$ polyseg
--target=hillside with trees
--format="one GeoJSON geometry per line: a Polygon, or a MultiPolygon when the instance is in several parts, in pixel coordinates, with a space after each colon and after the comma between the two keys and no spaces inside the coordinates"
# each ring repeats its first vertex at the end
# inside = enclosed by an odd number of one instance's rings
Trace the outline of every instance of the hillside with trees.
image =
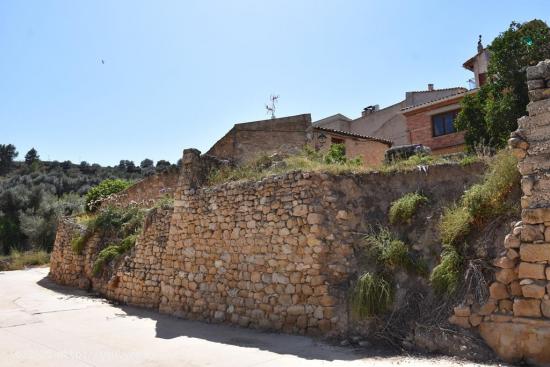
{"type": "Polygon", "coordinates": [[[60,216],[75,214],[84,211],[85,195],[91,188],[108,179],[120,179],[131,183],[175,165],[165,160],[161,160],[155,165],[151,159],[145,159],[138,165],[129,160],[121,160],[118,166],[105,167],[83,161],[79,163],[68,161],[42,161],[38,152],[34,147],[26,153],[23,160],[17,160],[19,153],[13,144],[0,144],[0,255],[7,255],[14,251],[40,250],[51,251],[55,237],[57,222],[60,216]]]}

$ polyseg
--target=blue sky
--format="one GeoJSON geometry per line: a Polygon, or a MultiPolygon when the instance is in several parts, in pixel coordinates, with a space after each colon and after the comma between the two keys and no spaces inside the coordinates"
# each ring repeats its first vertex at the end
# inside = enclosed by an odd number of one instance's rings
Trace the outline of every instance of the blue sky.
{"type": "Polygon", "coordinates": [[[22,156],[34,145],[43,159],[82,161],[113,165],[123,158],[139,163],[143,158],[177,160],[184,148],[195,147],[204,152],[235,123],[267,118],[264,107],[271,93],[280,94],[277,116],[311,113],[314,120],[339,112],[357,118],[363,107],[373,104],[390,105],[402,99],[406,90],[423,90],[429,82],[440,88],[466,85],[471,74],[460,66],[475,53],[478,33],[487,43],[505,29],[512,20],[525,21],[537,18],[550,23],[550,2],[546,0],[427,1],[383,0],[332,1],[314,0],[218,0],[183,1],[154,0],[1,0],[0,5],[0,143],[14,143],[22,156]]]}

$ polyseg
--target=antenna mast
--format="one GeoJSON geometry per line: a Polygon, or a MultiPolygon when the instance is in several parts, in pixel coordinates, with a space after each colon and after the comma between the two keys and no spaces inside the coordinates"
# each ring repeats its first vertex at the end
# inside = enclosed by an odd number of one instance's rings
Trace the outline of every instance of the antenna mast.
{"type": "Polygon", "coordinates": [[[275,113],[276,107],[276,103],[278,103],[279,95],[270,95],[270,104],[267,104],[265,105],[266,113],[271,115],[271,119],[275,119],[276,118],[275,113]]]}

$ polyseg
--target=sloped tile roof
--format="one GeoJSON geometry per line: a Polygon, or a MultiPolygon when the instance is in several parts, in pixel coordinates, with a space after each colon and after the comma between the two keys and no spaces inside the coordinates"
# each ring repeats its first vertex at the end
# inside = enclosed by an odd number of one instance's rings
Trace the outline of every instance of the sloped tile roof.
{"type": "Polygon", "coordinates": [[[330,133],[334,133],[346,136],[358,138],[363,139],[376,141],[390,145],[390,146],[393,145],[393,142],[389,140],[381,138],[358,134],[345,131],[322,127],[314,126],[314,129],[320,131],[324,131],[330,133]]]}

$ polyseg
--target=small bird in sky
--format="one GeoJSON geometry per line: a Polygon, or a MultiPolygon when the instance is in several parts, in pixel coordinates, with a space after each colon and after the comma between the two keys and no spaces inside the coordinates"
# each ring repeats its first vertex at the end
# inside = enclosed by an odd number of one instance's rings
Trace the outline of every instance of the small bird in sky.
{"type": "Polygon", "coordinates": [[[105,64],[105,63],[103,59],[101,59],[101,63],[104,64],[105,64]]]}

